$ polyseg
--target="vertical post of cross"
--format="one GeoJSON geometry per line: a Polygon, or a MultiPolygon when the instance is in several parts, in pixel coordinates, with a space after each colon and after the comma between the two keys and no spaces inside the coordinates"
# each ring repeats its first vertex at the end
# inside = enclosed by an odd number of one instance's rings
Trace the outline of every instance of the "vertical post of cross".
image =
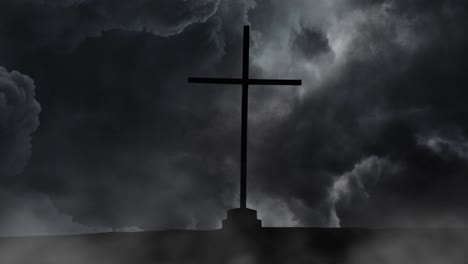
{"type": "Polygon", "coordinates": [[[244,26],[243,39],[243,52],[242,75],[242,104],[241,133],[241,161],[240,184],[240,208],[246,208],[246,195],[247,183],[246,179],[247,169],[247,133],[248,105],[249,71],[250,30],[249,26],[244,26]]]}
{"type": "Polygon", "coordinates": [[[247,141],[248,119],[248,94],[250,85],[264,85],[296,86],[302,84],[302,80],[280,79],[249,79],[249,72],[250,27],[244,25],[243,38],[242,74],[242,78],[207,78],[189,77],[188,82],[192,83],[221,84],[242,85],[241,121],[241,142],[240,165],[240,208],[229,210],[227,219],[223,220],[223,228],[256,228],[261,227],[261,221],[257,217],[257,212],[252,209],[247,209],[247,141]]]}

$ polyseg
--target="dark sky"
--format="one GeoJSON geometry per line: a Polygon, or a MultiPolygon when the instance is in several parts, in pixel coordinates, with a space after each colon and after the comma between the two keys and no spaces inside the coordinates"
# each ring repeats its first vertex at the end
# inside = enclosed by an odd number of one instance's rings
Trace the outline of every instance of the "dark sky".
{"type": "Polygon", "coordinates": [[[0,234],[52,234],[125,230],[155,230],[173,228],[217,228],[227,209],[237,206],[240,132],[240,87],[187,84],[187,76],[239,77],[241,73],[242,29],[245,24],[251,25],[251,76],[258,78],[301,78],[303,87],[255,87],[250,90],[249,137],[249,207],[256,208],[266,226],[358,226],[365,227],[457,225],[468,223],[468,84],[468,38],[465,27],[468,22],[468,5],[465,1],[451,0],[316,0],[238,0],[153,0],[1,0],[0,9],[0,234]]]}

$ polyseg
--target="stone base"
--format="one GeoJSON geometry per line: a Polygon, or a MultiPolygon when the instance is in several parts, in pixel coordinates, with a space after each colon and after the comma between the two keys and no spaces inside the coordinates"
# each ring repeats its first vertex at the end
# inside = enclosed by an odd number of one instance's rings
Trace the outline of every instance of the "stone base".
{"type": "Polygon", "coordinates": [[[227,212],[227,219],[223,220],[222,225],[223,229],[234,230],[241,230],[250,229],[261,228],[261,220],[257,219],[257,211],[252,209],[244,208],[235,208],[237,209],[232,209],[227,212]]]}

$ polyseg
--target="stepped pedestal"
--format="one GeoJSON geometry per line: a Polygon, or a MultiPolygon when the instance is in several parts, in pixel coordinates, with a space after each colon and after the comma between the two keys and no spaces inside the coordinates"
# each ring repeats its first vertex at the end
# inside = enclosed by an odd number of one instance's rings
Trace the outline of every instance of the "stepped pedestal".
{"type": "Polygon", "coordinates": [[[237,209],[232,209],[227,212],[227,219],[223,220],[222,225],[223,229],[232,230],[239,230],[252,229],[261,228],[261,220],[257,219],[257,211],[252,209],[244,208],[235,208],[237,209]]]}

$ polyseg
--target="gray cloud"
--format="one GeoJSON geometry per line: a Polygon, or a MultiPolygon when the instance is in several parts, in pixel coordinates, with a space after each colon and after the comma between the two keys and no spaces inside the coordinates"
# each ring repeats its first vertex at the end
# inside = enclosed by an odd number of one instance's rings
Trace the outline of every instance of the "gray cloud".
{"type": "Polygon", "coordinates": [[[456,133],[452,132],[451,135],[444,135],[440,133],[432,133],[428,135],[419,135],[417,138],[419,144],[427,148],[432,151],[436,154],[441,156],[442,158],[453,159],[453,157],[457,157],[464,160],[468,160],[468,142],[460,132],[456,133]]]}
{"type": "MultiPolygon", "coordinates": [[[[35,150],[41,153],[43,148],[51,150],[35,157],[24,176],[32,188],[48,195],[63,214],[72,215],[76,221],[88,226],[103,226],[107,227],[136,226],[146,229],[187,228],[213,228],[219,225],[225,210],[234,205],[237,168],[235,158],[237,133],[238,89],[186,85],[187,75],[216,75],[215,71],[230,70],[233,65],[240,64],[237,56],[222,56],[226,53],[237,52],[238,40],[243,28],[224,27],[219,21],[222,12],[225,18],[243,24],[247,17],[231,14],[225,5],[220,13],[205,24],[191,27],[179,35],[165,38],[146,33],[136,33],[121,31],[111,31],[98,38],[91,38],[79,48],[68,54],[59,54],[47,62],[54,72],[60,85],[48,82],[47,70],[34,68],[29,69],[37,74],[44,95],[50,94],[55,97],[52,103],[47,95],[40,100],[48,111],[42,120],[43,128],[35,139],[35,150]],[[94,83],[102,83],[101,90],[105,96],[98,96],[94,83]],[[119,59],[127,61],[122,64],[115,64],[115,54],[119,54],[119,59]],[[74,65],[66,69],[59,66],[65,61],[74,65]],[[96,50],[104,51],[99,56],[95,55],[96,50]],[[222,101],[233,106],[227,109],[222,101]],[[88,162],[91,155],[96,162],[88,162]],[[97,101],[87,99],[97,96],[97,101]],[[50,167],[55,169],[51,174],[50,167]]],[[[245,14],[248,3],[225,3],[245,14]]]]}
{"type": "Polygon", "coordinates": [[[35,98],[35,86],[33,80],[27,76],[15,71],[9,72],[4,68],[0,66],[0,171],[3,180],[7,180],[16,175],[21,173],[31,154],[31,135],[39,127],[39,114],[41,109],[39,104],[35,98]]]}
{"type": "Polygon", "coordinates": [[[330,221],[329,226],[334,227],[340,227],[340,220],[337,214],[337,207],[355,207],[351,205],[355,200],[364,199],[371,199],[371,196],[368,191],[369,188],[373,188],[378,182],[380,177],[384,175],[390,176],[398,171],[398,167],[392,164],[388,160],[373,156],[368,158],[355,165],[352,171],[345,173],[334,180],[332,186],[330,187],[327,199],[330,204],[330,221]]]}
{"type": "Polygon", "coordinates": [[[306,27],[302,28],[301,32],[294,32],[294,37],[292,37],[292,47],[293,51],[297,52],[299,57],[311,60],[316,58],[322,55],[327,54],[331,52],[329,41],[323,32],[306,27]]]}
{"type": "Polygon", "coordinates": [[[216,12],[220,0],[208,0],[186,1],[182,0],[172,1],[167,0],[161,1],[151,1],[141,0],[129,2],[125,1],[91,0],[61,1],[24,0],[20,1],[1,1],[0,6],[0,12],[2,27],[0,27],[0,58],[5,61],[14,61],[25,54],[30,54],[43,49],[51,49],[68,51],[76,47],[86,38],[99,35],[106,30],[115,29],[120,29],[142,31],[147,31],[159,36],[168,36],[180,33],[187,27],[195,23],[204,22],[216,12]]]}
{"type": "MultiPolygon", "coordinates": [[[[391,216],[403,214],[407,217],[465,210],[465,193],[459,182],[466,168],[464,161],[439,155],[419,138],[441,129],[459,128],[460,138],[447,137],[451,143],[462,143],[466,135],[465,69],[468,60],[464,51],[467,41],[461,26],[466,18],[465,4],[457,1],[426,2],[382,1],[229,1],[161,1],[138,7],[139,0],[131,3],[91,0],[58,5],[37,1],[3,2],[1,37],[1,49],[11,65],[33,76],[38,84],[38,97],[43,106],[42,125],[35,138],[33,158],[19,184],[25,189],[47,195],[62,214],[73,216],[77,222],[91,226],[137,226],[145,229],[188,228],[210,228],[218,226],[226,208],[237,205],[239,98],[239,87],[216,87],[186,84],[186,76],[240,76],[242,24],[252,24],[252,76],[275,78],[302,78],[305,84],[299,88],[254,87],[250,92],[249,190],[252,194],[249,204],[258,208],[268,225],[330,225],[329,189],[337,182],[337,175],[354,175],[353,168],[367,157],[385,157],[385,162],[406,168],[388,177],[381,177],[378,184],[365,186],[372,199],[355,199],[346,205],[346,195],[336,204],[341,226],[368,226],[391,225],[391,216]],[[63,47],[76,47],[63,54],[63,47]]],[[[341,176],[351,184],[357,176],[341,176]]]]}
{"type": "Polygon", "coordinates": [[[0,195],[2,202],[2,208],[0,224],[0,236],[33,236],[50,235],[73,234],[109,232],[114,230],[104,227],[90,227],[74,222],[72,216],[64,214],[57,210],[50,199],[46,196],[41,194],[26,193],[20,193],[2,189],[0,195]]]}
{"type": "MultiPolygon", "coordinates": [[[[299,91],[286,117],[281,118],[276,127],[269,127],[269,133],[263,140],[255,164],[256,186],[268,196],[278,196],[287,202],[292,195],[309,209],[300,208],[292,213],[308,225],[326,225],[326,205],[322,202],[328,186],[333,186],[333,175],[342,175],[366,156],[386,156],[390,161],[406,168],[374,187],[372,199],[365,202],[353,204],[337,211],[343,226],[392,226],[391,215],[406,214],[408,218],[416,217],[420,214],[433,215],[464,211],[464,193],[456,184],[467,167],[453,158],[444,161],[432,155],[418,143],[418,134],[442,128],[459,127],[464,119],[461,113],[466,112],[463,100],[457,99],[461,92],[458,87],[466,81],[459,69],[466,68],[466,55],[460,45],[466,42],[458,26],[465,10],[462,3],[450,2],[417,8],[405,9],[405,3],[400,1],[383,1],[364,4],[339,5],[330,16],[331,20],[326,23],[317,23],[317,16],[307,21],[307,16],[301,17],[301,23],[308,23],[326,31],[335,59],[331,65],[321,64],[302,64],[298,60],[284,64],[281,56],[267,56],[271,60],[263,64],[260,56],[259,65],[269,70],[271,64],[274,72],[281,76],[291,73],[305,73],[305,90],[299,91]]],[[[293,30],[296,26],[287,16],[297,17],[297,13],[287,11],[288,5],[279,5],[286,9],[275,23],[289,25],[293,30]]],[[[294,5],[294,10],[304,10],[307,5],[294,5]]]]}

